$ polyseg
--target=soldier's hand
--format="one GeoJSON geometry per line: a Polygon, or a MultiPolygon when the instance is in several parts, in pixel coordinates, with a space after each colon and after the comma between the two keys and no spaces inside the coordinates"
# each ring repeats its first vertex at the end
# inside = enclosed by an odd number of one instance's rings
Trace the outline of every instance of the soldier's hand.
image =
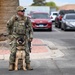
{"type": "Polygon", "coordinates": [[[31,38],[29,40],[31,43],[33,39],[31,38]]]}
{"type": "Polygon", "coordinates": [[[10,35],[7,37],[11,40],[13,40],[15,38],[11,35],[10,35]]]}

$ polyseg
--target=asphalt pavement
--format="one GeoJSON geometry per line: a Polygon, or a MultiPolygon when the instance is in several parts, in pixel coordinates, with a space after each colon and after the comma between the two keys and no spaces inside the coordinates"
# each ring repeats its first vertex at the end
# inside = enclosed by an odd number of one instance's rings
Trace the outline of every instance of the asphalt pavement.
{"type": "Polygon", "coordinates": [[[31,66],[32,66],[34,70],[30,71],[29,70],[25,71],[21,70],[15,71],[10,71],[8,70],[9,64],[9,57],[10,53],[9,46],[7,42],[8,41],[0,42],[0,75],[26,75],[24,74],[29,75],[75,75],[75,53],[74,49],[70,50],[69,50],[66,48],[62,48],[56,45],[56,43],[55,43],[50,40],[45,40],[37,38],[34,38],[33,42],[32,43],[32,52],[30,53],[31,59],[31,66]]]}

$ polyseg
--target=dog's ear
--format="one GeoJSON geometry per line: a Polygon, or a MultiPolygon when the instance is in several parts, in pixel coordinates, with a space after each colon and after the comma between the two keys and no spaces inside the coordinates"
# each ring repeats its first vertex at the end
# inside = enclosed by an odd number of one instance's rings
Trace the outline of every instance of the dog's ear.
{"type": "Polygon", "coordinates": [[[19,44],[18,40],[17,39],[17,44],[19,44]]]}
{"type": "Polygon", "coordinates": [[[22,44],[23,46],[25,44],[25,40],[22,44]]]}
{"type": "Polygon", "coordinates": [[[23,40],[25,39],[21,38],[22,43],[25,41],[23,40]]]}
{"type": "Polygon", "coordinates": [[[24,42],[20,41],[19,40],[19,44],[22,44],[24,42]]]}

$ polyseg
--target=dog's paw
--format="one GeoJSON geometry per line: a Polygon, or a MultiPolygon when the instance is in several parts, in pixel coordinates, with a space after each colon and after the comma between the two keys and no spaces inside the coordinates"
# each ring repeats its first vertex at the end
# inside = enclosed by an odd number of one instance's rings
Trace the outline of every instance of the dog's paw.
{"type": "Polygon", "coordinates": [[[15,72],[16,71],[19,69],[15,68],[15,72]]]}
{"type": "Polygon", "coordinates": [[[22,69],[25,71],[28,69],[24,68],[22,69]]]}

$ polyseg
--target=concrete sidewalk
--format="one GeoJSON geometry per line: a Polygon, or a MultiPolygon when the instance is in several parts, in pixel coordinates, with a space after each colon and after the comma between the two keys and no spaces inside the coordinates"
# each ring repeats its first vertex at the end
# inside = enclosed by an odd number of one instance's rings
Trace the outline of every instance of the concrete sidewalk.
{"type": "MultiPolygon", "coordinates": [[[[45,41],[43,41],[40,39],[34,38],[32,42],[32,52],[30,53],[31,59],[36,59],[47,58],[51,58],[51,55],[50,57],[51,53],[51,52],[47,46],[44,42],[45,41]]],[[[3,44],[0,48],[0,59],[4,60],[8,60],[9,59],[10,51],[8,47],[5,47],[7,45],[5,44],[4,43],[8,42],[6,41],[7,42],[3,42],[3,44]],[[3,46],[4,44],[5,46],[3,46]]]]}
{"type": "MultiPolygon", "coordinates": [[[[34,38],[32,42],[32,52],[30,54],[31,59],[35,59],[48,58],[52,58],[64,56],[64,54],[57,48],[56,47],[52,42],[39,39],[35,38],[34,38]]],[[[9,58],[10,52],[9,47],[7,43],[7,41],[3,41],[5,42],[0,42],[0,46],[1,44],[0,49],[0,59],[5,60],[9,60],[9,58]]]]}

